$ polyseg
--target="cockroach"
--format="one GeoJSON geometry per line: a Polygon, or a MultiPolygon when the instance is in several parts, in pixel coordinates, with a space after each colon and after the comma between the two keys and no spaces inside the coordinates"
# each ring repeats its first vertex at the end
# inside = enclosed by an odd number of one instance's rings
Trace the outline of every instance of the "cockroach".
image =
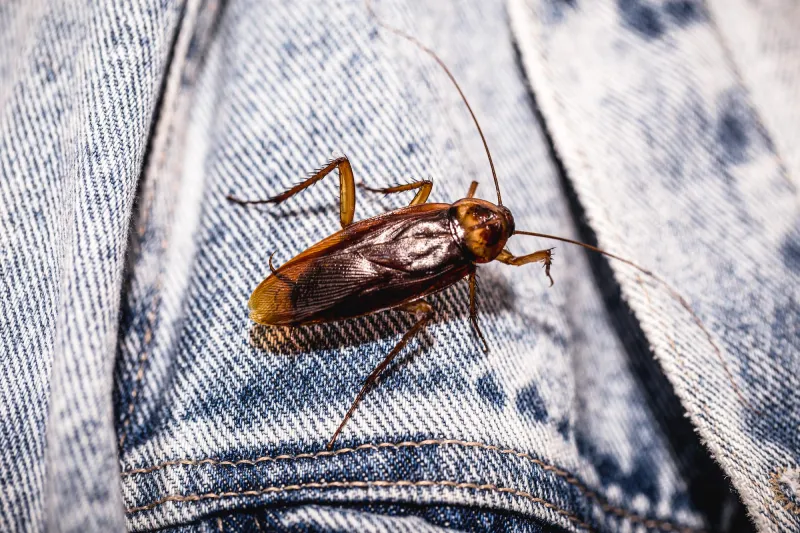
{"type": "Polygon", "coordinates": [[[465,197],[453,203],[426,203],[434,185],[429,179],[383,188],[374,188],[358,183],[366,191],[390,194],[415,190],[416,194],[408,206],[355,223],[356,186],[350,160],[345,156],[333,159],[299,184],[280,194],[263,200],[242,200],[228,194],[227,200],[242,205],[279,204],[338,170],[340,185],[340,214],[341,230],[317,243],[276,269],[272,262],[273,254],[267,259],[271,274],[256,287],[249,299],[250,318],[260,325],[293,327],[343,320],[395,309],[412,314],[417,320],[369,375],[326,446],[330,451],[361,400],[403,348],[434,318],[435,310],[426,298],[467,277],[469,286],[469,320],[486,353],[489,346],[479,326],[476,297],[476,272],[479,265],[495,261],[514,266],[541,263],[552,287],[553,247],[516,257],[505,246],[512,235],[532,236],[573,244],[625,263],[665,286],[669,292],[692,316],[715,350],[740,400],[747,405],[711,335],[682,296],[654,273],[629,260],[591,245],[564,237],[517,229],[512,212],[503,205],[498,178],[487,142],[476,116],[455,77],[437,54],[413,37],[381,21],[367,5],[380,26],[418,46],[439,64],[457,89],[478,131],[488,158],[497,200],[496,204],[474,197],[478,182],[472,181],[465,197]]]}

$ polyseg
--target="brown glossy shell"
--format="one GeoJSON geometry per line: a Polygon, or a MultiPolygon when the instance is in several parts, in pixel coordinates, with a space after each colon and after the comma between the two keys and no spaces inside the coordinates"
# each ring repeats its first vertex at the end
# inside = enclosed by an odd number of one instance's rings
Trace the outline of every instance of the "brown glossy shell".
{"type": "Polygon", "coordinates": [[[475,267],[464,255],[452,233],[449,204],[422,204],[401,209],[355,223],[321,241],[281,266],[255,289],[250,299],[251,318],[256,322],[267,325],[296,325],[345,319],[387,309],[446,288],[472,272],[475,267]]]}

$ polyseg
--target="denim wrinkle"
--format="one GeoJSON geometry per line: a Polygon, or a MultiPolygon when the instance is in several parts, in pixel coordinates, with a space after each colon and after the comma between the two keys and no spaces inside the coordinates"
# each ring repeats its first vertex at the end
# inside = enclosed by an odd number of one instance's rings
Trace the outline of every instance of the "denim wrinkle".
{"type": "MultiPolygon", "coordinates": [[[[405,313],[389,311],[337,323],[291,328],[258,326],[249,319],[247,297],[270,272],[268,257],[280,265],[339,229],[337,173],[280,205],[236,206],[226,195],[260,200],[282,192],[334,157],[348,155],[357,181],[376,188],[430,178],[433,202],[454,202],[477,180],[477,196],[495,201],[490,165],[470,115],[441,67],[420,49],[379,26],[361,0],[145,0],[127,3],[7,2],[0,6],[0,362],[0,531],[493,531],[792,531],[800,529],[800,221],[798,213],[800,10],[792,0],[614,0],[372,1],[381,19],[410,33],[442,57],[467,95],[490,145],[505,203],[520,229],[589,240],[650,269],[676,291],[625,265],[558,242],[551,289],[543,270],[492,263],[478,268],[478,318],[491,350],[485,354],[469,322],[469,288],[464,282],[427,298],[437,316],[400,354],[357,408],[331,452],[323,448],[367,376],[415,321],[405,313]],[[687,301],[700,323],[680,304],[675,293],[687,301]]],[[[382,196],[358,189],[356,220],[408,205],[411,193],[382,196]]],[[[553,246],[543,239],[517,235],[507,245],[517,255],[553,246]]]]}
{"type": "Polygon", "coordinates": [[[2,260],[0,326],[4,376],[0,383],[0,461],[4,474],[0,513],[0,531],[113,531],[125,528],[111,402],[112,376],[126,237],[138,179],[166,59],[181,10],[176,2],[153,1],[134,6],[104,2],[86,5],[69,2],[4,2],[0,9],[0,33],[4,34],[0,58],[0,215],[2,260]]]}
{"type": "Polygon", "coordinates": [[[797,431],[800,396],[796,393],[800,338],[798,324],[798,268],[793,260],[762,261],[798,238],[798,226],[794,155],[788,144],[795,133],[782,122],[785,104],[789,117],[798,110],[796,102],[776,98],[793,78],[794,33],[779,22],[777,13],[789,14],[791,4],[780,2],[759,12],[743,2],[711,3],[705,14],[675,25],[647,2],[587,3],[557,24],[543,25],[538,1],[511,0],[510,13],[529,78],[560,149],[572,183],[601,245],[669,273],[668,281],[684,295],[712,334],[713,342],[723,348],[721,360],[691,317],[663,290],[621,264],[611,264],[628,301],[699,434],[732,481],[760,531],[796,530],[800,523],[771,493],[770,472],[789,458],[797,465],[800,446],[797,431]],[[651,17],[658,22],[658,35],[642,33],[648,22],[640,20],[626,32],[619,32],[618,17],[651,17]],[[753,57],[755,42],[772,42],[751,65],[740,60],[753,57]],[[743,22],[752,18],[766,23],[741,32],[743,22]],[[636,230],[645,224],[654,229],[645,236],[636,230]],[[779,68],[774,65],[786,54],[789,62],[779,68]],[[756,75],[757,64],[769,69],[756,75]],[[777,45],[775,40],[786,37],[786,45],[777,45]],[[573,38],[579,26],[581,38],[573,38]]]}

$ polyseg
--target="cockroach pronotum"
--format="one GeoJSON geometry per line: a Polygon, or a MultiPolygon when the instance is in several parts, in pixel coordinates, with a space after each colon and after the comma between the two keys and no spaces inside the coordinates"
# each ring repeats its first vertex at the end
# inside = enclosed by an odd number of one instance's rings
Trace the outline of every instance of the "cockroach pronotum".
{"type": "MultiPolygon", "coordinates": [[[[570,243],[625,263],[660,283],[691,315],[715,350],[740,401],[748,406],[711,335],[683,297],[660,277],[629,260],[587,244],[558,236],[516,229],[513,215],[502,203],[499,182],[485,136],[467,99],[453,75],[437,54],[413,37],[375,18],[380,26],[418,46],[439,64],[455,86],[472,118],[485,148],[494,183],[497,204],[473,197],[479,184],[473,180],[465,197],[453,203],[426,203],[433,186],[432,180],[424,180],[383,188],[360,187],[368,191],[388,194],[414,190],[416,194],[408,206],[358,222],[353,222],[356,200],[356,187],[350,162],[345,155],[332,160],[302,182],[283,193],[264,200],[241,200],[229,195],[227,199],[241,205],[271,203],[278,204],[309,187],[337,169],[340,181],[340,220],[342,229],[307,249],[278,268],[274,268],[271,255],[268,261],[271,274],[258,285],[249,299],[250,317],[257,324],[291,327],[349,319],[391,309],[398,309],[414,315],[416,321],[387,355],[370,373],[326,446],[330,450],[362,398],[402,349],[434,316],[435,310],[425,298],[467,277],[469,284],[469,320],[486,352],[489,348],[478,322],[476,298],[476,272],[478,265],[494,261],[516,266],[540,262],[551,284],[552,248],[514,257],[504,246],[512,235],[526,235],[570,243]]],[[[375,16],[368,3],[368,11],[375,16]]]]}

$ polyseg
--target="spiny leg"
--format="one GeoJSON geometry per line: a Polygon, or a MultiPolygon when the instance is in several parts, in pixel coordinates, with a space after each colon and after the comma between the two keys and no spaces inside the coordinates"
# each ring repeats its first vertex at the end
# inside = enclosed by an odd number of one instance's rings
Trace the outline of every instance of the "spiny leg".
{"type": "Polygon", "coordinates": [[[470,305],[469,318],[474,329],[483,344],[484,353],[489,353],[489,346],[479,326],[477,318],[477,303],[476,299],[477,287],[477,280],[476,273],[474,270],[469,277],[469,287],[470,305]]]}
{"type": "Polygon", "coordinates": [[[360,182],[359,186],[368,191],[387,194],[419,189],[415,196],[410,203],[409,206],[424,204],[427,200],[432,190],[433,183],[429,180],[420,180],[411,183],[397,186],[382,188],[372,188],[360,182]]]}
{"type": "Polygon", "coordinates": [[[278,273],[277,269],[274,267],[273,263],[273,259],[274,255],[278,252],[274,252],[269,256],[268,263],[269,267],[273,275],[277,275],[278,273]]]}
{"type": "Polygon", "coordinates": [[[278,204],[309,187],[329,174],[334,168],[338,168],[340,181],[340,221],[343,228],[352,223],[356,204],[354,177],[350,163],[345,155],[332,160],[328,164],[314,172],[310,177],[281,194],[264,200],[243,200],[227,195],[227,200],[243,205],[270,203],[278,204]]]}
{"type": "Polygon", "coordinates": [[[468,190],[466,198],[473,198],[475,194],[476,190],[478,186],[478,182],[476,181],[472,181],[468,190]]]}
{"type": "Polygon", "coordinates": [[[357,406],[371,386],[375,383],[381,374],[412,338],[424,328],[428,321],[434,316],[435,312],[433,308],[426,302],[421,300],[404,304],[397,308],[407,312],[412,313],[416,316],[417,321],[404,335],[384,359],[368,376],[354,401],[330,440],[326,446],[328,450],[332,449],[335,442],[345,425],[352,415],[357,406]]]}
{"type": "Polygon", "coordinates": [[[550,285],[551,287],[554,283],[553,279],[550,274],[550,268],[552,264],[552,250],[555,248],[549,248],[551,249],[542,250],[518,257],[515,256],[505,249],[495,258],[497,260],[503,263],[515,266],[520,266],[534,262],[542,262],[547,276],[550,280],[550,285]]]}

